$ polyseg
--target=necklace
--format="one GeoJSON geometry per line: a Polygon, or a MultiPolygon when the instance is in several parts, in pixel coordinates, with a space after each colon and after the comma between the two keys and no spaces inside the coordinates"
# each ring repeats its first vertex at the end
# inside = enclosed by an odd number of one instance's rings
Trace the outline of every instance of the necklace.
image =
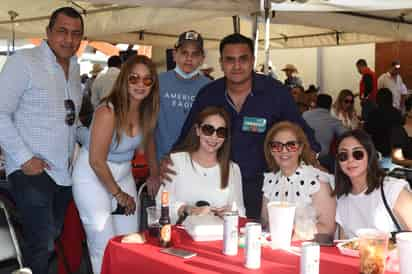
{"type": "Polygon", "coordinates": [[[366,191],[365,190],[369,187],[367,186],[369,185],[365,184],[358,188],[359,189],[361,190],[357,191],[356,189],[356,192],[352,186],[352,194],[357,195],[362,193],[366,191]]]}

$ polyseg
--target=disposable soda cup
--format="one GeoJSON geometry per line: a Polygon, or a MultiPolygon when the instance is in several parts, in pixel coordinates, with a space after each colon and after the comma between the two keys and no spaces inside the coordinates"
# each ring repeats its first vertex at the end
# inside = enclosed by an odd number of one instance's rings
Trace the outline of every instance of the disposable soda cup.
{"type": "Polygon", "coordinates": [[[398,233],[396,236],[397,247],[399,255],[400,274],[408,274],[412,273],[412,264],[411,260],[412,248],[412,232],[401,232],[403,233],[398,233]]]}
{"type": "Polygon", "coordinates": [[[274,201],[267,204],[268,215],[269,219],[269,226],[271,238],[271,245],[272,249],[282,248],[286,249],[290,247],[292,235],[294,221],[295,211],[295,204],[290,203],[286,202],[280,202],[274,201]]]}

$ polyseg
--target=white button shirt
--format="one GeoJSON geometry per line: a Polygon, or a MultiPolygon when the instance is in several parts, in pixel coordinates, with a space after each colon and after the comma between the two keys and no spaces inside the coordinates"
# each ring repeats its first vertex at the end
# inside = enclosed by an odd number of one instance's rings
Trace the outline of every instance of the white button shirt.
{"type": "Polygon", "coordinates": [[[75,138],[75,125],[69,126],[65,123],[66,111],[63,100],[70,99],[74,101],[76,117],[77,119],[81,104],[80,70],[76,57],[71,57],[68,80],[66,80],[65,74],[60,64],[57,63],[56,57],[45,40],[39,47],[18,51],[8,58],[0,74],[0,145],[5,155],[7,176],[20,167],[34,156],[46,161],[50,167],[48,173],[57,184],[67,186],[72,184],[70,173],[68,169],[69,162],[74,146],[75,138]]]}
{"type": "Polygon", "coordinates": [[[387,72],[383,74],[378,78],[378,89],[382,88],[386,88],[390,89],[393,95],[393,106],[398,109],[401,109],[400,105],[401,101],[401,96],[407,94],[407,89],[400,75],[397,75],[394,79],[392,76],[389,72],[387,72]]]}

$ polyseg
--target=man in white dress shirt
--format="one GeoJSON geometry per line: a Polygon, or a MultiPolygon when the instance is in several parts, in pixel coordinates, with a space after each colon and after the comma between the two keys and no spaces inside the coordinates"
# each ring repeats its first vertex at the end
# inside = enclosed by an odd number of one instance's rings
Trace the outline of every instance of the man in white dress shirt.
{"type": "Polygon", "coordinates": [[[77,119],[82,97],[80,79],[80,69],[75,54],[79,47],[83,34],[84,27],[81,15],[72,7],[62,7],[52,13],[47,29],[47,40],[43,41],[39,47],[18,51],[8,58],[0,74],[0,132],[0,144],[5,155],[6,171],[16,205],[20,214],[23,230],[25,263],[36,274],[48,274],[48,260],[54,248],[54,241],[58,236],[63,223],[66,208],[72,198],[71,187],[72,181],[70,172],[75,140],[75,123],[77,119]]]}
{"type": "Polygon", "coordinates": [[[392,92],[393,96],[393,106],[402,112],[404,105],[404,101],[407,94],[407,88],[404,83],[400,74],[400,61],[392,61],[391,67],[389,71],[381,75],[378,79],[378,89],[384,88],[388,88],[392,92]]]}

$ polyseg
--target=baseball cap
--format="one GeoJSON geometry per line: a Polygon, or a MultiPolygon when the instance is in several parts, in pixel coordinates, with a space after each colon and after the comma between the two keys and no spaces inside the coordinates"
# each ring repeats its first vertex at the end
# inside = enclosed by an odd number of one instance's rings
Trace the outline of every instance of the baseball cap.
{"type": "Polygon", "coordinates": [[[180,47],[186,42],[195,42],[199,49],[203,51],[203,39],[199,33],[195,31],[191,30],[190,31],[182,32],[184,33],[180,34],[177,42],[175,45],[175,47],[176,49],[180,47]]]}
{"type": "Polygon", "coordinates": [[[400,61],[398,60],[394,60],[392,63],[392,67],[397,68],[395,69],[400,69],[400,61]]]}

